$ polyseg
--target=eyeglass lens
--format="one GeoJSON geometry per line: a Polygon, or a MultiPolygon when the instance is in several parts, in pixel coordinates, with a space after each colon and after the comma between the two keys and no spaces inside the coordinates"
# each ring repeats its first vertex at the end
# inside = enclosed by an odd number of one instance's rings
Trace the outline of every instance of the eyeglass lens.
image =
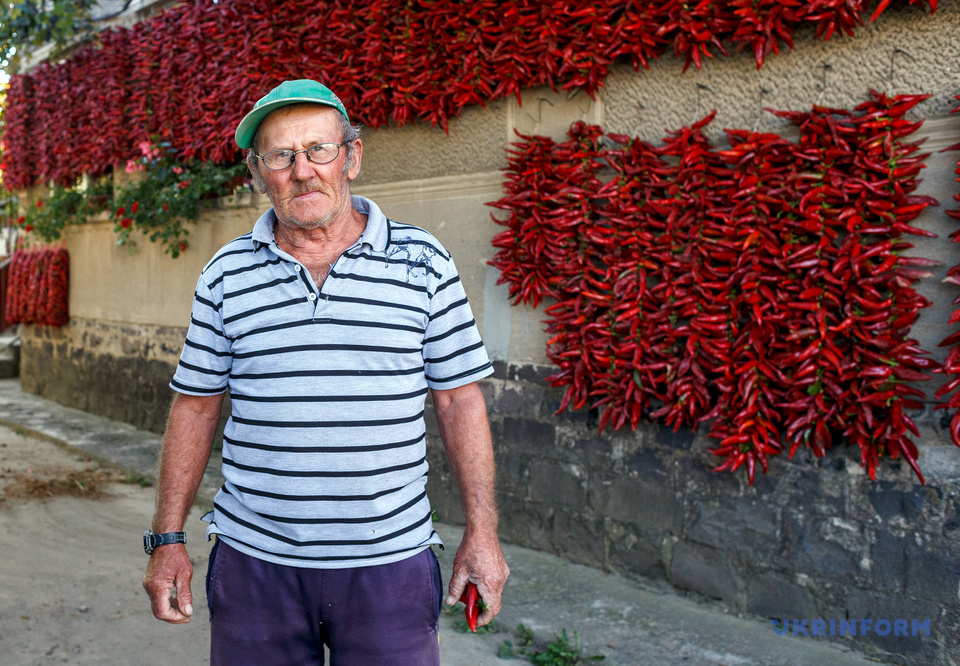
{"type": "Polygon", "coordinates": [[[296,151],[285,149],[268,152],[261,157],[263,164],[272,170],[282,170],[294,165],[297,153],[305,153],[308,160],[316,164],[321,165],[331,162],[338,157],[340,144],[331,143],[315,144],[304,150],[296,151]]]}

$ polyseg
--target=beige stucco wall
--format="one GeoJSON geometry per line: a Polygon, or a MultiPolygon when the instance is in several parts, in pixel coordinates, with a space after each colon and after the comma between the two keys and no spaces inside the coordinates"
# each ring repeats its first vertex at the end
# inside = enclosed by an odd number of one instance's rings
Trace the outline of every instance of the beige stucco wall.
{"type": "Polygon", "coordinates": [[[239,201],[223,200],[221,206],[204,209],[198,223],[190,228],[189,249],[176,259],[164,254],[163,247],[137,234],[130,235],[135,246],[118,246],[113,220],[69,227],[65,230],[64,239],[71,256],[70,287],[70,310],[71,318],[161,326],[185,327],[189,324],[191,300],[201,270],[220,246],[250,230],[259,214],[258,210],[269,206],[262,198],[248,196],[239,201]]]}

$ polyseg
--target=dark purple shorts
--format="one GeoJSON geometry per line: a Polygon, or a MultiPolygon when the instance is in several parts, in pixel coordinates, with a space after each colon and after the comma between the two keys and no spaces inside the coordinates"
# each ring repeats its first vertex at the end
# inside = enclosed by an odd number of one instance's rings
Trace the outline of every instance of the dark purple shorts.
{"type": "Polygon", "coordinates": [[[211,666],[227,666],[324,666],[323,644],[329,645],[332,666],[439,666],[438,623],[443,590],[438,561],[430,548],[401,561],[385,565],[340,569],[299,568],[270,563],[241,553],[218,538],[211,554],[206,583],[211,625],[211,666]]]}

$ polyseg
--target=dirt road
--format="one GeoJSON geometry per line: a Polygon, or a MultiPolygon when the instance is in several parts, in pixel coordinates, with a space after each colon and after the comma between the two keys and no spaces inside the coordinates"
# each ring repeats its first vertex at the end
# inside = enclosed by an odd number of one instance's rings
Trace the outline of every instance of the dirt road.
{"type": "MultiPolygon", "coordinates": [[[[206,604],[198,603],[195,618],[188,626],[172,627],[153,619],[146,595],[140,586],[146,562],[140,536],[151,521],[153,510],[153,489],[130,483],[116,483],[120,475],[49,443],[0,428],[0,490],[3,494],[0,511],[0,662],[11,666],[49,664],[202,664],[208,661],[206,604]]],[[[202,522],[191,519],[188,540],[194,544],[203,544],[202,522]]],[[[205,572],[206,548],[195,548],[197,572],[205,572]]],[[[202,578],[193,590],[202,597],[202,578]]]]}

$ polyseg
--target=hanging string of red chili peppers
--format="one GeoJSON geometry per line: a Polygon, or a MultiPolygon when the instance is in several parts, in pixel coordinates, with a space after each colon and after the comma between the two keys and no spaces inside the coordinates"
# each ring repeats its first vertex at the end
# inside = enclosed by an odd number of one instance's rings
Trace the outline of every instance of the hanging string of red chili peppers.
{"type": "Polygon", "coordinates": [[[923,483],[912,439],[919,433],[907,410],[921,409],[924,393],[913,385],[938,366],[908,335],[920,309],[931,304],[912,287],[936,262],[906,255],[906,235],[933,235],[909,223],[936,200],[914,194],[925,156],[907,139],[922,123],[905,120],[905,114],[927,96],[871,94],[871,99],[853,111],[815,107],[808,113],[774,112],[799,126],[796,143],[770,133],[727,130],[729,149],[719,151],[703,134],[714,115],[668,135],[660,148],[577,122],[565,142],[526,136],[510,150],[505,196],[491,205],[510,213],[492,243],[499,249],[493,261],[515,302],[536,305],[548,297],[548,356],[560,369],[549,381],[566,389],[559,409],[588,407],[600,409],[600,427],[636,427],[641,417],[660,418],[675,428],[709,422],[720,471],[745,467],[751,484],[758,466],[766,472],[769,456],[808,447],[819,458],[841,438],[859,448],[862,464],[873,479],[880,459],[904,457],[923,483]]]}
{"type": "MultiPolygon", "coordinates": [[[[187,0],[131,27],[104,31],[97,45],[86,46],[61,63],[44,63],[26,75],[13,75],[7,95],[4,137],[4,184],[11,189],[23,189],[41,181],[71,186],[84,171],[95,177],[138,156],[141,142],[169,142],[183,159],[229,163],[237,159],[232,130],[256,99],[284,79],[310,77],[330,85],[362,123],[374,127],[420,119],[443,127],[468,106],[520,94],[520,90],[544,85],[563,89],[582,88],[592,95],[601,87],[614,60],[629,59],[637,69],[671,49],[688,66],[733,49],[751,49],[759,69],[767,55],[792,44],[792,33],[807,23],[817,25],[817,38],[828,39],[838,31],[852,36],[873,0],[728,0],[693,3],[664,0],[386,0],[263,3],[258,0],[187,0]]],[[[934,12],[937,0],[908,0],[934,12]]],[[[890,0],[878,0],[871,21],[881,13],[890,0]]]]}
{"type": "Polygon", "coordinates": [[[10,324],[36,324],[60,327],[69,321],[68,304],[69,258],[66,248],[46,248],[15,251],[11,261],[6,301],[5,320],[10,324]]]}
{"type": "MultiPolygon", "coordinates": [[[[949,352],[943,364],[942,371],[948,378],[948,382],[941,387],[935,394],[936,399],[941,402],[935,409],[948,409],[954,411],[950,424],[950,433],[953,443],[960,447],[960,391],[956,390],[960,387],[960,329],[949,335],[938,346],[949,348],[949,352]],[[947,402],[942,402],[947,395],[947,402]]],[[[948,269],[944,282],[960,286],[960,263],[948,269]]],[[[960,307],[951,314],[949,323],[954,324],[960,321],[960,307]]],[[[960,221],[960,210],[949,210],[945,213],[952,218],[960,221]]],[[[954,243],[960,241],[960,230],[953,232],[950,237],[954,243]]],[[[956,181],[960,183],[960,162],[956,170],[956,181]]],[[[947,150],[960,150],[960,142],[946,149],[947,150]]],[[[960,304],[960,294],[953,301],[954,305],[960,304]]],[[[956,194],[953,199],[960,202],[960,194],[956,194]]],[[[959,106],[953,112],[960,112],[959,106]]],[[[955,98],[960,100],[960,95],[955,98]]]]}

